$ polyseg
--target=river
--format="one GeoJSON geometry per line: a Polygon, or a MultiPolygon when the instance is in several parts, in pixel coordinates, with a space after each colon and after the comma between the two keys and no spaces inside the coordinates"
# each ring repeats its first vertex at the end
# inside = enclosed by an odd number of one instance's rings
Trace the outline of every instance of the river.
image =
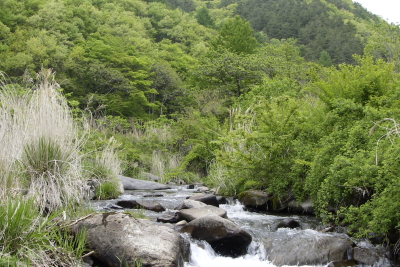
{"type": "MultiPolygon", "coordinates": [[[[222,257],[215,253],[209,244],[203,241],[195,240],[186,235],[182,235],[190,242],[191,255],[189,261],[185,263],[185,267],[223,267],[227,266],[232,267],[256,267],[260,266],[265,267],[273,267],[277,266],[268,261],[268,257],[261,241],[262,238],[266,238],[271,231],[271,225],[284,219],[290,218],[302,224],[302,230],[296,229],[281,228],[274,232],[274,234],[283,237],[299,235],[315,240],[326,235],[337,235],[334,233],[325,233],[315,230],[322,227],[321,223],[313,216],[274,214],[264,214],[245,211],[241,204],[231,199],[229,204],[220,205],[220,208],[227,210],[228,218],[249,232],[254,237],[246,255],[238,258],[222,257]]],[[[157,201],[165,208],[172,210],[188,197],[198,192],[194,189],[187,189],[184,187],[175,187],[177,188],[160,191],[141,191],[137,190],[133,191],[127,191],[117,199],[130,200],[145,199],[157,201]]],[[[107,201],[94,201],[93,206],[99,210],[103,210],[109,206],[115,204],[116,200],[111,200],[107,201]]],[[[145,216],[155,221],[160,214],[156,212],[145,210],[141,210],[145,216]]],[[[382,259],[372,267],[384,267],[391,266],[387,260],[382,259]]],[[[328,265],[326,263],[322,265],[290,265],[299,267],[324,267],[328,265]]],[[[336,234],[340,236],[345,234],[336,234]]],[[[289,267],[289,265],[284,265],[285,267],[289,267]]],[[[365,267],[365,265],[357,265],[365,267]]]]}

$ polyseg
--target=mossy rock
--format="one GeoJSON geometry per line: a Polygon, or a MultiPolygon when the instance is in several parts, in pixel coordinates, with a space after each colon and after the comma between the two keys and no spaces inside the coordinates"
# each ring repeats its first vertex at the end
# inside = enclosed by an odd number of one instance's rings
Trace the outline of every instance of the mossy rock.
{"type": "Polygon", "coordinates": [[[241,193],[237,196],[242,205],[243,204],[246,208],[251,209],[258,211],[271,211],[273,207],[272,194],[267,193],[263,191],[257,190],[249,190],[241,193]]]}

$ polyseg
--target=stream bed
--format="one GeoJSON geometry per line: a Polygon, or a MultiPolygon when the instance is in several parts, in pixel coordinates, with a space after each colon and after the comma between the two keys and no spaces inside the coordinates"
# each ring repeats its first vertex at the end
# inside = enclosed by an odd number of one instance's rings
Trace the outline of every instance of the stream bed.
{"type": "MultiPolygon", "coordinates": [[[[256,267],[260,266],[267,267],[273,267],[277,266],[268,261],[268,256],[262,240],[264,239],[271,238],[272,231],[275,238],[289,238],[296,236],[317,240],[326,236],[344,236],[344,234],[334,233],[323,233],[319,231],[322,227],[321,223],[313,216],[257,213],[246,211],[240,203],[230,198],[227,204],[220,205],[221,208],[227,211],[228,218],[252,235],[253,240],[249,247],[246,255],[237,258],[225,257],[216,254],[209,244],[205,241],[195,240],[185,234],[181,234],[190,244],[190,260],[186,262],[184,267],[222,267],[227,266],[232,267],[241,266],[256,267]],[[278,222],[288,218],[297,221],[302,225],[301,229],[280,228],[276,230],[270,228],[278,222]]],[[[185,199],[197,193],[197,189],[188,189],[184,186],[178,186],[172,189],[162,190],[148,190],[144,191],[138,190],[133,191],[127,190],[118,199],[103,201],[94,201],[90,204],[97,210],[102,211],[111,209],[116,202],[120,200],[142,200],[140,199],[152,200],[159,203],[167,210],[173,210],[185,199]]],[[[394,266],[384,257],[378,260],[374,265],[355,265],[362,267],[370,266],[377,267],[383,267],[394,266]]],[[[162,214],[147,210],[137,210],[154,222],[162,214]]],[[[305,265],[282,265],[286,267],[298,266],[307,267],[324,267],[329,265],[325,264],[305,265]]]]}

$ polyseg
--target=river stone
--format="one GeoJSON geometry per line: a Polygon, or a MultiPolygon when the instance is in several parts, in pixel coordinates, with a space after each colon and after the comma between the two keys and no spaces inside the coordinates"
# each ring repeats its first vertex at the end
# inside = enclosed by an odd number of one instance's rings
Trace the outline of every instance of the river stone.
{"type": "Polygon", "coordinates": [[[227,204],[229,203],[227,199],[225,197],[221,196],[216,196],[217,201],[219,204],[219,205],[223,204],[227,204]]]}
{"type": "MultiPolygon", "coordinates": [[[[357,261],[359,263],[366,265],[375,266],[373,265],[379,262],[379,266],[390,266],[390,261],[385,254],[385,251],[381,251],[380,250],[379,248],[373,247],[355,247],[353,250],[353,259],[357,261]]],[[[383,248],[381,248],[381,250],[383,250],[383,248]]]]}
{"type": "Polygon", "coordinates": [[[191,221],[207,215],[214,214],[219,216],[223,218],[227,218],[227,212],[223,209],[214,206],[208,205],[206,206],[198,208],[184,209],[183,208],[180,212],[180,217],[185,220],[189,222],[191,221]]]}
{"type": "Polygon", "coordinates": [[[217,253],[224,256],[235,257],[243,255],[247,253],[247,249],[252,240],[251,235],[237,225],[230,221],[214,214],[210,214],[191,221],[181,229],[181,232],[189,233],[194,238],[207,241],[217,253]]]}
{"type": "Polygon", "coordinates": [[[309,214],[314,214],[315,211],[313,206],[311,200],[307,200],[303,202],[300,202],[300,203],[295,200],[293,200],[288,203],[288,209],[290,213],[309,214]]]}
{"type": "Polygon", "coordinates": [[[271,227],[271,230],[274,231],[278,230],[280,228],[288,228],[292,229],[299,228],[301,227],[300,223],[295,220],[291,218],[285,218],[285,219],[273,224],[271,227]]]}
{"type": "Polygon", "coordinates": [[[161,212],[165,211],[165,209],[161,204],[156,201],[152,200],[120,200],[115,204],[124,208],[133,209],[139,209],[143,208],[144,209],[153,211],[157,212],[161,212]]]}
{"type": "Polygon", "coordinates": [[[199,201],[188,199],[184,199],[183,202],[176,207],[175,206],[175,210],[188,209],[194,208],[198,208],[207,206],[208,205],[204,203],[199,201]]]}
{"type": "Polygon", "coordinates": [[[325,267],[348,267],[357,266],[357,263],[353,260],[345,260],[343,261],[339,261],[331,262],[325,267]]]}
{"type": "Polygon", "coordinates": [[[157,222],[170,223],[176,223],[180,221],[180,215],[178,211],[167,210],[167,211],[162,214],[162,215],[157,218],[157,222]]]}
{"type": "Polygon", "coordinates": [[[197,191],[205,192],[211,190],[207,187],[205,186],[201,186],[197,188],[197,191]]]}
{"type": "Polygon", "coordinates": [[[302,231],[298,230],[288,230],[281,229],[276,232],[266,232],[262,240],[269,261],[278,266],[287,265],[322,265],[334,261],[342,261],[348,259],[348,252],[352,250],[353,242],[345,235],[341,235],[337,234],[333,235],[327,234],[323,234],[313,230],[306,230],[302,231]]]}
{"type": "Polygon", "coordinates": [[[263,211],[272,210],[272,208],[273,204],[271,199],[272,195],[262,191],[256,190],[249,190],[243,192],[239,194],[238,198],[242,205],[243,205],[247,208],[253,209],[259,211],[263,211]]]}
{"type": "Polygon", "coordinates": [[[135,260],[140,260],[143,266],[166,267],[171,267],[182,266],[188,252],[187,245],[181,236],[173,230],[164,226],[156,225],[151,221],[143,219],[137,219],[126,213],[103,213],[101,214],[94,214],[76,223],[72,228],[73,232],[78,232],[85,228],[87,235],[87,241],[90,248],[95,251],[101,261],[111,267],[129,266],[134,265],[135,260]]]}
{"type": "Polygon", "coordinates": [[[159,190],[170,189],[170,187],[166,185],[150,181],[141,180],[123,176],[120,175],[119,177],[122,183],[125,190],[159,190]]]}
{"type": "Polygon", "coordinates": [[[202,202],[208,205],[213,205],[211,206],[219,207],[219,204],[215,195],[211,194],[197,193],[188,198],[191,200],[194,200],[202,202]]]}

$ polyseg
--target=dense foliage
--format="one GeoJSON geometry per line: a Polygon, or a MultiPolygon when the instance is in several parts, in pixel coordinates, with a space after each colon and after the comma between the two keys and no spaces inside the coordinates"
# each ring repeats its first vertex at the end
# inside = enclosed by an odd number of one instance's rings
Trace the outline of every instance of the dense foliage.
{"type": "MultiPolygon", "coordinates": [[[[0,2],[0,69],[16,80],[24,82],[24,72],[34,73],[42,66],[54,69],[78,121],[82,114],[88,116],[93,132],[82,152],[94,151],[99,147],[106,147],[112,136],[116,141],[114,149],[119,151],[124,175],[137,176],[149,171],[161,177],[162,181],[179,180],[205,182],[222,194],[233,195],[252,188],[265,190],[279,197],[293,196],[298,200],[311,199],[320,217],[348,225],[355,235],[368,237],[383,236],[393,243],[399,239],[400,219],[398,196],[400,189],[399,141],[400,107],[399,49],[400,27],[388,24],[358,5],[346,0],[193,1],[85,0],[46,1],[41,0],[5,0],[0,2]]],[[[101,161],[101,155],[88,164],[101,161]]],[[[98,194],[108,194],[108,187],[98,194]]]]}

